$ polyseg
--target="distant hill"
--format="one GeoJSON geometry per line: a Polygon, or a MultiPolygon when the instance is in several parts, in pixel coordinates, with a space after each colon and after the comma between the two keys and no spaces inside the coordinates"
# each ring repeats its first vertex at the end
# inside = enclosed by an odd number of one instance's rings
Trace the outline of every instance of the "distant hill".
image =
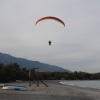
{"type": "Polygon", "coordinates": [[[21,69],[22,68],[30,69],[33,68],[33,63],[34,65],[34,67],[39,68],[38,71],[48,71],[55,72],[53,71],[64,72],[70,72],[68,73],[72,72],[68,70],[54,65],[51,65],[39,62],[40,61],[36,61],[28,60],[24,58],[20,58],[14,57],[8,54],[2,53],[0,51],[0,63],[8,64],[12,63],[16,63],[20,65],[21,69]]]}

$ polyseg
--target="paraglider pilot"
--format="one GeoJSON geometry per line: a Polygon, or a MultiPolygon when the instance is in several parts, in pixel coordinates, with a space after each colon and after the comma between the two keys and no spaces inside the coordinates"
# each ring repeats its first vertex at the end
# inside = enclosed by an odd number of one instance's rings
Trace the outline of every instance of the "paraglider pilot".
{"type": "Polygon", "coordinates": [[[50,47],[51,44],[51,41],[48,42],[50,47]]]}

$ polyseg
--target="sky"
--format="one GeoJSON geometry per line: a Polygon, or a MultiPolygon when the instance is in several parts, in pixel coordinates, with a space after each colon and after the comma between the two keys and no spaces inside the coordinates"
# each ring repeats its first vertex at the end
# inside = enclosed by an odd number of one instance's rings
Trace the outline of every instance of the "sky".
{"type": "Polygon", "coordinates": [[[0,0],[0,52],[3,53],[9,54],[16,57],[25,58],[29,60],[38,61],[40,62],[58,66],[69,70],[74,72],[75,71],[82,71],[92,73],[100,72],[100,0],[0,0]],[[53,16],[59,18],[64,21],[65,25],[65,27],[60,23],[56,21],[52,20],[46,20],[42,21],[36,25],[35,24],[37,20],[46,16],[53,16]],[[47,45],[49,40],[53,41],[52,42],[51,46],[47,45]]]}

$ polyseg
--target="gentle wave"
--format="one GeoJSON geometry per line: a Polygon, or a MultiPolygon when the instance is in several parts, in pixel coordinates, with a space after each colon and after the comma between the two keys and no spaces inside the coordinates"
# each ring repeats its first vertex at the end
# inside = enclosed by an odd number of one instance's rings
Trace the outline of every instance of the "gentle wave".
{"type": "Polygon", "coordinates": [[[92,88],[100,89],[100,79],[99,81],[93,80],[79,81],[80,80],[76,81],[71,81],[67,80],[69,81],[63,81],[59,82],[59,83],[67,85],[76,86],[83,87],[83,88],[87,87],[92,88]]]}

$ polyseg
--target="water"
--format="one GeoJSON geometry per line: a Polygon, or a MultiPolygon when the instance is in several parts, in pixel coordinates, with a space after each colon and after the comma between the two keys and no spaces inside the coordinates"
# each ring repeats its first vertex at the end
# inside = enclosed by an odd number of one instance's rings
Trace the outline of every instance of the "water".
{"type": "Polygon", "coordinates": [[[61,81],[62,83],[60,84],[63,84],[75,86],[86,87],[93,88],[100,89],[100,80],[89,80],[83,81],[85,80],[81,81],[80,80],[76,81],[71,81],[67,80],[69,81],[61,81]]]}

